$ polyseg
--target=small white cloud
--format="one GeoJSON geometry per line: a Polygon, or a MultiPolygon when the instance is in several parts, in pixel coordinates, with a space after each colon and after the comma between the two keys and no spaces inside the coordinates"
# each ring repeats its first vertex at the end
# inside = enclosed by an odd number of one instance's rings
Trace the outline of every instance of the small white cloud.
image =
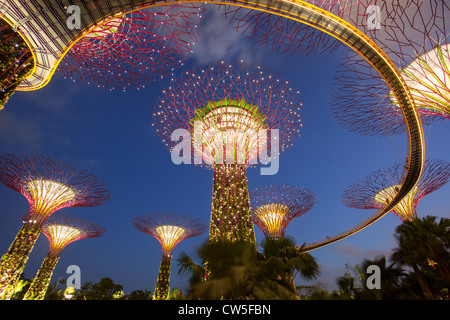
{"type": "Polygon", "coordinates": [[[341,241],[341,242],[335,245],[332,249],[333,252],[346,255],[350,257],[359,259],[358,263],[361,262],[365,259],[372,259],[378,256],[384,255],[388,258],[392,254],[391,250],[383,250],[363,249],[352,245],[345,241],[341,241]]]}
{"type": "Polygon", "coordinates": [[[337,290],[338,288],[336,281],[337,278],[344,275],[346,271],[344,267],[334,267],[330,265],[325,263],[321,263],[318,261],[320,268],[321,274],[315,279],[311,280],[307,280],[303,279],[299,276],[295,279],[296,286],[313,286],[319,282],[326,286],[326,290],[331,293],[333,290],[337,290]]]}
{"type": "Polygon", "coordinates": [[[258,63],[263,58],[247,38],[239,32],[233,29],[229,22],[218,9],[216,5],[207,6],[202,24],[199,28],[199,36],[198,41],[194,46],[193,53],[189,56],[201,64],[205,64],[222,60],[236,60],[241,59],[258,63]]]}

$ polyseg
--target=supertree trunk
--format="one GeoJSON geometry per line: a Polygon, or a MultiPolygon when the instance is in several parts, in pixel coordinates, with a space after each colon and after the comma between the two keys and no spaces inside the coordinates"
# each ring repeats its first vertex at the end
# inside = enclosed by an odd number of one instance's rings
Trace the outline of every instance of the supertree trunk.
{"type": "Polygon", "coordinates": [[[26,263],[40,233],[41,227],[41,223],[26,222],[22,227],[18,233],[14,241],[6,253],[2,257],[0,263],[0,273],[1,277],[0,288],[0,300],[9,299],[14,291],[14,286],[22,273],[26,263]]]}
{"type": "Polygon", "coordinates": [[[143,216],[143,215],[137,217],[132,221],[137,229],[154,237],[160,242],[162,249],[162,257],[157,281],[153,298],[155,300],[168,300],[170,291],[170,272],[172,253],[176,245],[183,240],[201,234],[206,231],[207,225],[196,218],[188,216],[183,216],[170,212],[155,212],[151,214],[143,216]]]}
{"type": "Polygon", "coordinates": [[[155,288],[154,296],[154,300],[168,300],[170,292],[170,276],[171,262],[172,254],[163,254],[160,266],[159,273],[157,281],[155,288]]]}
{"type": "Polygon", "coordinates": [[[247,183],[246,166],[242,164],[217,164],[214,169],[212,207],[209,240],[214,241],[221,239],[226,239],[232,241],[240,240],[249,241],[256,243],[252,218],[250,212],[250,208],[249,195],[247,183]]]}
{"type": "Polygon", "coordinates": [[[59,259],[59,255],[51,254],[49,253],[44,260],[38,272],[32,282],[29,288],[24,297],[24,300],[43,300],[44,298],[54,270],[59,259]]]}

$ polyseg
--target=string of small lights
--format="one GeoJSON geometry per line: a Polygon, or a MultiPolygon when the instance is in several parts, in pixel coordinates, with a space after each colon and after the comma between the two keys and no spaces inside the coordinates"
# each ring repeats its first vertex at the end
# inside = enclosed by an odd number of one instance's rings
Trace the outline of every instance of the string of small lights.
{"type": "MultiPolygon", "coordinates": [[[[272,151],[272,143],[277,144],[280,152],[291,146],[299,135],[302,126],[300,110],[302,106],[298,91],[291,88],[288,82],[256,65],[247,65],[243,60],[230,64],[222,62],[208,64],[202,68],[184,72],[180,77],[172,79],[169,85],[158,98],[158,104],[153,115],[156,133],[171,152],[176,143],[171,138],[172,133],[179,128],[188,131],[195,143],[191,143],[191,154],[198,155],[204,160],[200,163],[214,171],[210,233],[210,241],[215,241],[222,237],[231,241],[240,240],[255,241],[253,224],[250,213],[246,170],[247,166],[255,164],[256,156],[261,156],[260,151],[264,147],[272,151]],[[273,129],[277,129],[280,134],[273,139],[267,139],[267,132],[273,129]]],[[[274,159],[279,154],[270,154],[274,159]]]]}
{"type": "Polygon", "coordinates": [[[101,226],[87,219],[64,214],[56,214],[46,220],[42,228],[42,232],[47,238],[49,242],[49,251],[25,295],[23,300],[43,300],[44,298],[54,270],[60,257],[61,252],[68,244],[83,239],[97,237],[103,234],[106,231],[101,226]]]}
{"type": "Polygon", "coordinates": [[[0,154],[0,182],[13,190],[22,194],[28,201],[31,209],[22,217],[23,225],[7,252],[2,257],[0,263],[0,273],[1,277],[0,288],[0,299],[7,299],[12,293],[16,282],[22,273],[29,256],[45,222],[55,211],[68,207],[91,207],[101,205],[110,198],[109,190],[99,178],[78,167],[42,155],[26,154],[7,154],[0,154]]]}

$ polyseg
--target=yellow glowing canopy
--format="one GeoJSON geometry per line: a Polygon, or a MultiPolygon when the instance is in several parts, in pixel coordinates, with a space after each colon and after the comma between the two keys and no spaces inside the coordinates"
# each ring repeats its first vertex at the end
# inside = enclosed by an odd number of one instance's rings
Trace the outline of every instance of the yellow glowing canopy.
{"type": "Polygon", "coordinates": [[[46,226],[47,232],[51,239],[51,244],[53,249],[59,248],[60,249],[64,248],[68,244],[81,234],[81,231],[77,228],[65,225],[54,224],[46,226]]]}
{"type": "Polygon", "coordinates": [[[184,235],[186,231],[181,227],[174,225],[163,225],[155,228],[155,230],[159,237],[164,252],[168,252],[172,251],[175,246],[183,235],[184,235]]]}
{"type": "Polygon", "coordinates": [[[269,237],[276,238],[281,237],[281,229],[283,221],[285,217],[289,211],[289,207],[282,204],[273,203],[271,204],[263,205],[255,210],[254,215],[260,219],[268,229],[269,237]]]}
{"type": "MultiPolygon", "coordinates": [[[[393,210],[398,216],[404,220],[411,219],[415,217],[414,210],[414,199],[418,190],[417,185],[413,190],[408,193],[393,209],[393,210]]],[[[374,197],[375,201],[386,205],[391,202],[396,195],[400,189],[400,185],[393,185],[378,192],[374,197]]]]}
{"type": "Polygon", "coordinates": [[[41,179],[37,179],[35,180],[31,180],[27,185],[28,190],[33,201],[34,212],[39,214],[46,215],[50,214],[60,206],[65,203],[72,200],[76,198],[76,193],[72,189],[65,185],[51,180],[41,179]]]}

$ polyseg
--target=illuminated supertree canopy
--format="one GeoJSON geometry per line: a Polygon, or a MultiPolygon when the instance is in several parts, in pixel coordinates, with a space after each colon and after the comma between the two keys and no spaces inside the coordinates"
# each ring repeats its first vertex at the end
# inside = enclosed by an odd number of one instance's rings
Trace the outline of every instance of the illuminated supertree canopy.
{"type": "Polygon", "coordinates": [[[317,202],[316,195],[305,188],[297,186],[281,185],[274,185],[255,188],[249,192],[251,205],[251,211],[254,223],[260,227],[266,238],[271,238],[278,239],[284,237],[287,226],[292,219],[302,216],[312,209],[317,202]]]}
{"type": "Polygon", "coordinates": [[[150,85],[155,81],[172,74],[173,69],[183,65],[184,54],[191,52],[197,39],[199,22],[204,9],[202,4],[189,3],[179,4],[176,3],[145,8],[128,13],[118,13],[113,17],[100,22],[87,31],[83,38],[74,44],[60,64],[59,69],[66,77],[78,82],[87,83],[104,89],[115,90],[125,90],[131,88],[142,88],[150,85]]]}
{"type": "Polygon", "coordinates": [[[26,154],[1,154],[0,159],[0,182],[11,189],[20,193],[27,199],[30,205],[30,211],[23,216],[23,225],[9,249],[2,257],[0,265],[1,286],[0,291],[2,298],[7,298],[13,288],[14,284],[22,272],[41,230],[43,224],[55,211],[68,207],[91,207],[101,205],[111,197],[109,191],[103,182],[92,174],[76,166],[71,165],[59,160],[55,160],[42,155],[26,154]]]}
{"type": "MultiPolygon", "coordinates": [[[[377,209],[384,208],[395,197],[399,190],[399,185],[403,179],[404,171],[404,163],[399,163],[390,167],[375,171],[348,187],[344,192],[342,196],[342,200],[345,205],[352,208],[361,209],[377,209]]],[[[437,190],[447,183],[450,177],[450,163],[442,160],[428,159],[425,163],[424,171],[420,180],[416,187],[407,194],[391,211],[397,215],[402,221],[416,219],[417,215],[416,209],[418,204],[422,198],[432,192],[437,190]]]]}
{"type": "Polygon", "coordinates": [[[49,242],[49,251],[24,297],[24,300],[43,300],[52,276],[53,272],[60,257],[61,251],[70,243],[83,239],[101,236],[105,231],[103,227],[84,218],[60,214],[55,214],[46,220],[42,228],[42,232],[47,238],[49,242]]]}
{"type": "MultiPolygon", "coordinates": [[[[448,45],[448,18],[450,18],[450,7],[444,1],[428,0],[416,0],[400,6],[395,0],[388,3],[388,12],[392,12],[383,19],[381,28],[374,36],[375,40],[389,57],[396,63],[413,98],[423,123],[428,125],[436,120],[450,118],[450,93],[448,84],[449,78],[450,56],[448,45]]],[[[403,133],[406,129],[403,116],[396,99],[383,79],[374,71],[372,67],[360,57],[354,54],[350,54],[345,59],[339,70],[333,85],[332,104],[332,110],[339,124],[351,131],[361,134],[382,136],[403,133]]]]}
{"type": "MultiPolygon", "coordinates": [[[[406,132],[406,126],[403,115],[401,110],[395,102],[395,98],[383,79],[376,72],[372,66],[355,54],[349,54],[344,58],[344,62],[340,65],[332,85],[331,104],[331,109],[338,124],[344,128],[352,132],[363,135],[386,136],[400,134],[406,132]]],[[[437,120],[444,119],[435,113],[428,112],[425,107],[419,110],[421,118],[422,124],[428,125],[437,120]]],[[[413,96],[418,107],[420,104],[420,91],[413,96]]]]}
{"type": "Polygon", "coordinates": [[[184,239],[200,235],[207,230],[207,225],[198,219],[194,217],[167,212],[157,212],[146,215],[142,215],[135,218],[132,222],[138,230],[151,235],[156,238],[161,245],[162,249],[162,258],[154,294],[154,299],[159,300],[164,300],[168,298],[170,291],[170,273],[172,253],[176,245],[184,239]]]}
{"type": "Polygon", "coordinates": [[[299,135],[301,124],[299,92],[290,88],[288,83],[258,66],[246,64],[242,61],[227,65],[224,61],[183,73],[181,77],[172,80],[168,88],[164,90],[159,98],[159,103],[154,114],[154,124],[157,134],[173,154],[177,147],[171,137],[177,130],[183,130],[189,134],[185,138],[194,141],[183,150],[186,162],[191,163],[191,154],[194,154],[194,164],[204,164],[213,170],[213,185],[212,208],[209,239],[215,241],[222,237],[231,241],[242,240],[255,241],[254,230],[250,212],[246,168],[257,163],[257,157],[264,163],[267,150],[271,149],[271,162],[278,158],[278,153],[290,146],[299,135]],[[271,140],[267,136],[267,131],[271,131],[271,140]]]}
{"type": "Polygon", "coordinates": [[[447,42],[449,25],[448,20],[450,12],[450,7],[448,2],[439,0],[412,0],[406,2],[402,0],[389,0],[387,1],[374,1],[374,4],[380,7],[379,27],[374,28],[368,23],[359,23],[358,27],[379,45],[383,52],[391,58],[398,67],[402,69],[411,63],[418,56],[435,48],[438,43],[442,44],[447,42]]]}
{"type": "MultiPolygon", "coordinates": [[[[418,56],[408,65],[402,69],[402,73],[415,101],[417,107],[422,114],[427,114],[438,115],[450,119],[450,65],[449,44],[438,45],[433,49],[423,54],[418,56]]],[[[391,103],[397,107],[398,103],[392,93],[390,93],[391,103]]]]}
{"type": "Polygon", "coordinates": [[[34,65],[31,51],[18,33],[8,24],[4,20],[0,19],[0,110],[2,110],[10,97],[23,79],[30,73],[34,65]]]}

